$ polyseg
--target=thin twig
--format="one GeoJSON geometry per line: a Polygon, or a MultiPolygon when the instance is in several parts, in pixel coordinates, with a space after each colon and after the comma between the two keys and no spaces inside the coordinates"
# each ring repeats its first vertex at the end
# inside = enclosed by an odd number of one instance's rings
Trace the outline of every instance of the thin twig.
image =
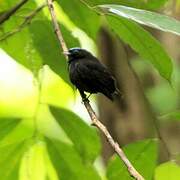
{"type": "Polygon", "coordinates": [[[144,180],[144,179],[138,172],[134,167],[126,156],[122,149],[120,147],[118,143],[114,141],[114,140],[107,129],[106,126],[103,125],[98,119],[96,115],[88,101],[86,100],[85,102],[84,100],[84,104],[88,112],[90,117],[91,117],[92,122],[92,126],[93,125],[100,129],[106,137],[109,143],[117,154],[119,156],[126,166],[128,170],[130,175],[136,179],[139,180],[144,180]]]}
{"type": "Polygon", "coordinates": [[[10,18],[15,12],[25,4],[28,0],[22,0],[13,7],[4,13],[0,16],[0,24],[4,23],[4,22],[10,18]]]}
{"type": "Polygon", "coordinates": [[[32,20],[37,14],[37,13],[43,9],[47,4],[45,3],[41,5],[36,9],[28,15],[27,15],[22,23],[16,28],[11,31],[10,31],[6,33],[0,37],[0,41],[2,41],[10,37],[16,33],[21,31],[22,29],[26,27],[26,25],[30,24],[32,20]]]}
{"type": "MultiPolygon", "coordinates": [[[[47,2],[50,12],[52,19],[53,24],[55,33],[56,34],[59,41],[60,48],[61,46],[63,50],[63,52],[67,52],[68,50],[67,46],[63,38],[62,33],[59,27],[56,16],[53,5],[53,1],[51,0],[47,0],[47,2]]],[[[65,54],[66,58],[67,60],[68,58],[67,54],[66,56],[65,54]]]]}
{"type": "MultiPolygon", "coordinates": [[[[144,180],[144,179],[137,171],[133,166],[126,156],[123,151],[119,146],[117,142],[115,142],[105,126],[99,121],[88,100],[87,99],[83,101],[85,108],[86,106],[87,112],[88,112],[92,122],[92,125],[96,126],[106,137],[108,141],[114,150],[119,156],[122,160],[126,166],[130,175],[136,179],[139,180],[144,180]]],[[[64,40],[59,26],[57,20],[56,15],[54,9],[52,0],[47,0],[48,5],[52,20],[55,32],[56,35],[59,41],[59,44],[62,48],[64,52],[67,52],[68,49],[64,40]]],[[[68,59],[67,55],[66,58],[67,59],[68,59]]]]}

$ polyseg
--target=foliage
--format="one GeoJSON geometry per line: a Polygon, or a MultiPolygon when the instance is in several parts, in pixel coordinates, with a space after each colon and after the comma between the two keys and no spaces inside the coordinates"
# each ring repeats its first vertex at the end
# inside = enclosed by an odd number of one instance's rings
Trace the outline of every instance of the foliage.
{"type": "MultiPolygon", "coordinates": [[[[67,64],[58,44],[54,32],[47,7],[44,8],[34,16],[26,26],[22,26],[32,12],[44,2],[43,0],[38,0],[34,1],[29,1],[20,9],[0,26],[0,141],[0,176],[5,180],[46,180],[44,179],[55,180],[61,179],[76,180],[93,179],[98,180],[102,179],[94,164],[95,161],[100,154],[101,146],[100,139],[95,129],[89,126],[81,117],[74,113],[72,107],[74,96],[73,88],[69,81],[67,73],[67,64]]],[[[157,10],[165,4],[167,0],[147,0],[149,1],[140,0],[130,1],[118,0],[114,6],[114,1],[110,0],[72,0],[71,2],[66,0],[57,0],[56,7],[57,12],[61,11],[63,19],[58,17],[64,39],[69,47],[80,46],[81,37],[75,37],[73,32],[79,29],[95,42],[99,31],[102,26],[113,30],[124,42],[128,44],[141,56],[154,66],[161,76],[171,82],[171,79],[173,71],[172,60],[160,43],[146,30],[137,23],[143,24],[179,35],[180,22],[171,18],[146,10],[157,10]],[[73,24],[73,27],[66,24],[73,24]]],[[[156,180],[169,179],[168,169],[172,170],[172,180],[179,176],[179,166],[171,162],[160,165],[156,167],[157,153],[157,141],[148,139],[143,141],[130,144],[124,147],[125,152],[134,165],[142,174],[147,179],[152,179],[154,176],[156,180]]],[[[107,168],[107,179],[111,180],[116,179],[131,179],[128,174],[126,169],[118,157],[113,157],[107,168]]],[[[13,7],[18,2],[11,0],[0,0],[0,15],[13,7]]],[[[179,110],[175,113],[170,113],[162,117],[168,119],[179,119],[179,110]]]]}
{"type": "MultiPolygon", "coordinates": [[[[124,151],[126,155],[127,155],[129,159],[137,169],[143,176],[146,180],[154,178],[153,177],[153,176],[157,161],[157,144],[156,140],[145,140],[145,141],[133,143],[134,144],[130,144],[124,147],[124,151]]],[[[126,168],[123,163],[119,159],[116,155],[115,157],[113,157],[109,163],[107,170],[107,176],[109,180],[115,180],[119,177],[124,180],[132,179],[132,177],[127,173],[126,168]]]]}

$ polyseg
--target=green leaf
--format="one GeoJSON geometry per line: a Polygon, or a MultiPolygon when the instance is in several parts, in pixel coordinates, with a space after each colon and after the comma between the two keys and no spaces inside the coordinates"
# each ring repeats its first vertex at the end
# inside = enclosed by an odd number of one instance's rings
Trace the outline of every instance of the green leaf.
{"type": "Polygon", "coordinates": [[[76,149],[79,153],[85,162],[94,161],[94,160],[98,155],[100,151],[100,141],[95,131],[85,123],[82,119],[72,112],[64,109],[51,107],[50,109],[57,121],[64,130],[69,137],[72,141],[73,142],[76,149]]]}
{"type": "Polygon", "coordinates": [[[146,97],[147,97],[149,102],[153,108],[153,110],[159,114],[164,114],[168,112],[170,112],[177,108],[178,100],[178,91],[177,91],[168,85],[170,84],[164,83],[162,83],[157,86],[153,88],[149,88],[146,92],[146,97]]]}
{"type": "Polygon", "coordinates": [[[17,126],[20,120],[19,119],[1,118],[0,121],[0,140],[2,139],[11,131],[17,126]]]}
{"type": "Polygon", "coordinates": [[[125,6],[117,5],[110,5],[107,4],[103,5],[96,6],[99,8],[105,13],[109,13],[132,20],[144,25],[158,29],[166,32],[170,32],[175,34],[180,35],[180,21],[177,20],[170,17],[153,12],[139,9],[137,9],[125,6]]]}
{"type": "MultiPolygon", "coordinates": [[[[15,61],[3,51],[0,48],[0,117],[9,117],[20,118],[24,117],[28,118],[33,116],[36,110],[37,105],[38,101],[38,85],[36,79],[35,79],[30,71],[19,64],[15,61]]],[[[18,46],[17,43],[16,46],[18,46]]]]}
{"type": "Polygon", "coordinates": [[[148,0],[146,3],[146,7],[149,9],[154,10],[158,9],[164,5],[164,4],[168,2],[168,0],[157,0],[159,1],[155,0],[148,0]]]}
{"type": "Polygon", "coordinates": [[[89,180],[100,180],[100,178],[99,176],[92,165],[84,165],[82,160],[73,147],[64,143],[62,143],[58,141],[52,141],[47,139],[47,147],[50,157],[51,161],[52,161],[55,168],[59,176],[59,179],[64,180],[80,180],[84,179],[89,180]]]}
{"type": "Polygon", "coordinates": [[[16,127],[11,130],[13,131],[9,131],[0,142],[0,148],[8,145],[23,142],[23,141],[32,137],[34,132],[34,124],[33,119],[23,119],[23,121],[22,119],[18,125],[16,125],[16,127]]]}
{"type": "Polygon", "coordinates": [[[1,153],[0,160],[0,177],[3,177],[4,180],[11,180],[18,179],[18,173],[20,164],[20,160],[25,150],[25,145],[22,141],[21,143],[18,143],[6,146],[0,148],[0,155],[1,153]]]}
{"type": "Polygon", "coordinates": [[[10,56],[19,63],[21,64],[32,71],[33,73],[33,74],[37,75],[38,74],[38,70],[41,68],[42,64],[42,60],[40,56],[36,50],[35,50],[32,39],[31,40],[31,35],[28,30],[28,28],[24,28],[21,32],[15,34],[10,37],[7,38],[7,39],[0,42],[0,47],[10,56]]]}
{"type": "Polygon", "coordinates": [[[26,150],[21,159],[21,163],[19,173],[19,180],[46,180],[44,179],[53,180],[58,180],[58,177],[56,172],[50,160],[50,159],[49,155],[47,151],[46,144],[42,136],[39,139],[37,136],[33,139],[31,139],[29,145],[26,150]]]}
{"type": "Polygon", "coordinates": [[[71,0],[71,3],[70,3],[66,0],[57,0],[58,4],[62,7],[64,11],[70,18],[73,23],[78,27],[86,32],[89,37],[94,38],[92,39],[96,40],[97,33],[100,27],[100,19],[98,15],[92,10],[88,8],[85,4],[78,0],[71,0]]]}
{"type": "MultiPolygon", "coordinates": [[[[32,23],[21,31],[16,33],[10,37],[5,40],[1,41],[0,47],[4,49],[7,53],[17,61],[22,64],[33,72],[33,74],[37,75],[40,68],[45,64],[49,65],[52,70],[61,76],[62,79],[68,83],[69,81],[67,70],[67,64],[63,54],[60,46],[54,33],[53,27],[51,22],[47,20],[34,20],[32,23]]],[[[68,47],[72,47],[79,46],[78,41],[73,37],[69,31],[68,31],[61,25],[62,34],[68,46],[68,47]]]]}
{"type": "Polygon", "coordinates": [[[49,109],[49,106],[45,104],[40,104],[38,108],[38,111],[36,115],[36,125],[39,133],[40,133],[46,137],[53,139],[59,140],[60,141],[64,143],[72,145],[72,143],[71,141],[65,132],[62,127],[60,127],[53,115],[51,113],[49,109]]]}
{"type": "MultiPolygon", "coordinates": [[[[43,64],[45,64],[49,65],[52,70],[61,76],[62,79],[69,83],[69,80],[67,68],[67,63],[64,56],[62,52],[62,49],[59,44],[53,30],[52,22],[48,21],[35,21],[29,26],[29,30],[31,34],[32,42],[34,46],[34,48],[40,55],[43,62],[43,64]]],[[[64,38],[68,47],[74,47],[79,46],[79,44],[77,40],[61,25],[61,30],[64,38]]]]}
{"type": "Polygon", "coordinates": [[[173,111],[175,112],[171,112],[160,116],[157,118],[163,121],[168,121],[166,120],[173,121],[180,121],[180,111],[173,111]]]}
{"type": "MultiPolygon", "coordinates": [[[[130,161],[136,169],[146,180],[150,180],[153,178],[154,170],[156,166],[157,156],[157,144],[156,140],[143,140],[145,141],[141,141],[131,144],[130,144],[124,147],[123,149],[126,155],[130,161]]],[[[118,156],[114,156],[111,160],[108,165],[107,172],[107,176],[109,180],[115,180],[119,179],[124,180],[131,180],[132,178],[129,174],[124,164],[118,156]]]]}
{"type": "Polygon", "coordinates": [[[174,162],[168,162],[164,163],[158,166],[155,171],[155,180],[178,180],[180,176],[180,166],[179,166],[174,162]]]}
{"type": "Polygon", "coordinates": [[[161,76],[170,81],[171,80],[172,70],[172,64],[171,59],[163,48],[157,40],[149,33],[141,27],[135,23],[124,18],[120,17],[119,18],[111,16],[107,16],[107,19],[110,26],[119,37],[126,43],[127,43],[137,52],[144,58],[151,62],[161,75],[161,76]]]}
{"type": "Polygon", "coordinates": [[[50,66],[45,65],[42,69],[41,74],[42,79],[41,84],[41,102],[43,103],[52,105],[60,107],[69,107],[70,104],[72,104],[72,99],[73,99],[75,95],[73,90],[71,86],[64,81],[61,77],[52,71],[49,67],[50,66]],[[62,100],[59,100],[60,99],[62,100]]]}
{"type": "Polygon", "coordinates": [[[29,146],[27,150],[23,155],[22,159],[21,160],[21,164],[19,174],[19,179],[22,180],[45,180],[47,175],[46,172],[47,174],[46,168],[47,170],[47,165],[45,159],[45,151],[46,147],[44,142],[39,140],[35,140],[37,141],[33,143],[33,144],[29,146]]]}

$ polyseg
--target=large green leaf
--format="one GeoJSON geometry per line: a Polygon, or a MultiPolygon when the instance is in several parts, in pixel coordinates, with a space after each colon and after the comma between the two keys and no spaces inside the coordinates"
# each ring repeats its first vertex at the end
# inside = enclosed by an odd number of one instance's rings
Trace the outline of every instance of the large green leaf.
{"type": "Polygon", "coordinates": [[[100,178],[96,171],[95,170],[91,164],[87,165],[83,164],[81,157],[73,147],[64,143],[58,142],[60,141],[48,140],[47,138],[47,147],[50,157],[51,161],[52,161],[55,168],[59,176],[59,179],[64,180],[80,180],[84,179],[89,180],[100,180],[100,178]]]}
{"type": "Polygon", "coordinates": [[[38,101],[38,93],[39,93],[36,79],[33,76],[31,72],[19,64],[15,61],[3,51],[0,48],[0,117],[12,117],[17,118],[28,117],[32,117],[35,113],[38,101]]]}
{"type": "Polygon", "coordinates": [[[18,173],[20,165],[20,160],[25,150],[25,145],[22,141],[21,143],[17,143],[3,147],[0,148],[0,155],[1,153],[0,160],[0,177],[4,179],[2,180],[17,180],[18,178],[18,173]]]}
{"type": "Polygon", "coordinates": [[[0,46],[10,56],[19,63],[30,69],[33,73],[37,75],[39,69],[41,68],[42,64],[42,60],[40,56],[36,50],[34,49],[33,42],[31,38],[31,34],[29,32],[27,27],[20,32],[13,35],[5,40],[1,41],[0,46]]]}
{"type": "Polygon", "coordinates": [[[66,133],[60,125],[59,127],[59,125],[54,117],[51,113],[49,109],[49,106],[45,104],[40,104],[38,108],[38,111],[36,115],[36,124],[38,132],[39,132],[46,137],[55,139],[67,144],[71,144],[72,146],[72,143],[70,139],[67,135],[66,133]]]}
{"type": "Polygon", "coordinates": [[[84,160],[86,162],[93,161],[98,155],[100,151],[100,141],[94,129],[93,129],[86,124],[82,119],[72,112],[61,108],[62,109],[58,109],[56,108],[52,107],[50,108],[52,113],[60,125],[61,126],[72,141],[73,142],[76,149],[84,160]]]}
{"type": "Polygon", "coordinates": [[[7,136],[4,136],[0,142],[0,148],[8,145],[15,144],[16,142],[16,144],[24,141],[32,137],[34,132],[34,124],[33,119],[24,119],[20,121],[15,127],[16,128],[14,128],[5,135],[7,136]]]}
{"type": "Polygon", "coordinates": [[[54,180],[58,180],[58,178],[54,168],[49,158],[46,147],[46,143],[42,140],[40,140],[40,138],[35,137],[37,138],[35,138],[31,140],[31,144],[28,146],[26,151],[21,159],[21,163],[19,173],[19,180],[47,180],[45,179],[54,180]]]}
{"type": "Polygon", "coordinates": [[[55,73],[46,65],[47,66],[43,66],[41,73],[42,80],[41,91],[41,102],[47,104],[63,107],[69,107],[69,105],[73,103],[72,100],[74,97],[74,92],[71,86],[64,81],[60,76],[55,73]]]}
{"type": "Polygon", "coordinates": [[[179,110],[172,112],[159,116],[158,118],[163,121],[180,121],[180,110],[178,111],[179,110]]]}
{"type": "Polygon", "coordinates": [[[171,59],[163,48],[160,44],[151,34],[146,31],[141,27],[135,23],[126,19],[122,17],[116,18],[118,17],[111,16],[107,16],[107,19],[110,26],[119,37],[126,43],[127,43],[144,58],[151,62],[154,66],[164,78],[170,81],[171,80],[172,68],[172,64],[171,59]]]}
{"type": "Polygon", "coordinates": [[[44,155],[44,151],[45,147],[43,142],[37,141],[36,143],[30,146],[29,147],[27,151],[24,154],[21,160],[20,173],[19,172],[20,176],[19,179],[22,180],[45,180],[46,178],[46,167],[44,155]]]}
{"type": "Polygon", "coordinates": [[[172,162],[168,162],[164,163],[160,165],[156,168],[155,175],[155,180],[178,180],[180,177],[180,165],[179,167],[176,163],[172,162]]]}
{"type": "MultiPolygon", "coordinates": [[[[54,33],[53,27],[51,22],[47,20],[48,21],[42,20],[34,20],[30,25],[25,28],[20,32],[15,34],[7,39],[2,41],[0,47],[1,47],[10,55],[16,60],[28,68],[35,74],[37,75],[39,70],[42,66],[42,64],[46,64],[50,66],[51,69],[61,76],[62,79],[69,83],[69,80],[67,72],[67,64],[63,54],[61,48],[58,43],[57,39],[54,33]]],[[[69,47],[79,46],[79,44],[77,40],[71,35],[69,31],[68,31],[61,25],[62,32],[68,46],[69,47]]]]}
{"type": "MultiPolygon", "coordinates": [[[[33,117],[38,105],[39,88],[39,84],[36,78],[34,78],[32,72],[25,68],[14,60],[3,51],[0,48],[0,117],[10,117],[19,118],[26,117],[24,118],[30,117],[29,118],[33,117]]],[[[47,66],[43,66],[39,73],[41,78],[39,78],[41,85],[41,103],[51,104],[63,107],[68,106],[72,99],[73,99],[74,95],[72,88],[59,76],[47,66]]]]}
{"type": "Polygon", "coordinates": [[[108,13],[115,14],[121,17],[127,18],[137,22],[141,24],[168,32],[170,32],[175,34],[180,35],[180,21],[177,20],[170,17],[153,12],[147,11],[145,10],[137,9],[125,6],[117,5],[113,4],[115,5],[104,4],[106,5],[99,5],[98,8],[100,8],[103,12],[108,13]]]}
{"type": "MultiPolygon", "coordinates": [[[[143,141],[142,141],[127,145],[123,149],[128,158],[140,174],[147,180],[151,180],[153,176],[156,165],[157,157],[157,144],[156,140],[145,140],[143,141]]],[[[109,180],[115,180],[119,179],[124,180],[131,180],[132,178],[129,174],[126,167],[118,156],[114,156],[111,160],[108,165],[107,172],[107,176],[109,180]]]]}
{"type": "Polygon", "coordinates": [[[100,26],[99,17],[94,11],[88,8],[85,4],[78,0],[71,0],[70,4],[69,1],[65,0],[57,0],[58,4],[62,7],[65,13],[69,16],[71,20],[75,25],[83,30],[92,38],[96,40],[97,33],[99,29],[100,26]]]}
{"type": "Polygon", "coordinates": [[[17,126],[20,120],[19,119],[5,118],[0,118],[0,140],[3,138],[11,131],[17,126]]]}
{"type": "MultiPolygon", "coordinates": [[[[61,76],[66,82],[70,82],[69,81],[67,70],[67,64],[63,54],[60,46],[54,33],[52,22],[44,21],[34,21],[29,28],[31,35],[32,40],[34,47],[38,52],[40,55],[43,62],[43,64],[45,64],[49,65],[51,69],[61,76]]],[[[64,38],[68,47],[75,47],[80,45],[76,39],[61,25],[61,30],[64,38]]]]}
{"type": "MultiPolygon", "coordinates": [[[[8,32],[12,32],[17,28],[18,28],[21,23],[24,22],[26,16],[28,16],[33,11],[37,8],[37,3],[36,5],[35,1],[27,1],[21,8],[17,10],[15,14],[11,15],[9,19],[8,19],[2,24],[0,24],[0,40],[3,34],[8,32]]],[[[10,9],[18,3],[18,1],[10,0],[5,0],[7,1],[3,1],[4,9],[5,7],[8,11],[10,9]]],[[[43,17],[43,15],[40,10],[40,12],[38,12],[34,18],[34,19],[36,18],[43,17]]]]}

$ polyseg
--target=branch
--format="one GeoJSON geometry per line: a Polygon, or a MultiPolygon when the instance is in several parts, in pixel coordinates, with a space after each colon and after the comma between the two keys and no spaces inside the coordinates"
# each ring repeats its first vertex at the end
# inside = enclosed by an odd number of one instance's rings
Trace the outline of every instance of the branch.
{"type": "MultiPolygon", "coordinates": [[[[56,16],[53,5],[53,0],[47,0],[47,2],[51,16],[52,17],[52,21],[54,28],[55,33],[59,41],[60,48],[61,46],[63,50],[63,52],[67,52],[68,50],[67,46],[63,38],[61,30],[59,27],[56,16]]],[[[68,57],[66,54],[65,56],[68,61],[68,57]]]]}
{"type": "Polygon", "coordinates": [[[43,9],[47,4],[45,3],[43,4],[36,9],[27,16],[25,18],[23,22],[16,28],[11,31],[10,31],[6,33],[1,37],[0,36],[0,41],[2,41],[10,37],[16,33],[21,31],[22,29],[26,27],[26,25],[30,24],[32,20],[37,14],[37,13],[43,9]]]}
{"type": "MultiPolygon", "coordinates": [[[[117,154],[122,160],[126,166],[131,176],[138,180],[144,180],[144,179],[136,170],[126,156],[123,151],[119,146],[117,142],[115,142],[105,126],[99,121],[88,100],[87,99],[83,101],[85,107],[91,119],[92,123],[92,125],[96,126],[106,137],[109,143],[117,154]]],[[[52,0],[47,0],[47,2],[49,9],[51,15],[52,21],[54,28],[55,33],[59,41],[59,44],[62,48],[65,53],[66,51],[67,53],[68,49],[62,35],[61,30],[58,24],[56,16],[54,9],[52,0]]],[[[66,54],[66,58],[68,61],[68,58],[66,54]]]]}
{"type": "Polygon", "coordinates": [[[0,16],[0,24],[4,23],[4,22],[10,18],[15,12],[25,4],[28,0],[21,0],[20,2],[10,9],[4,13],[0,16]]]}

